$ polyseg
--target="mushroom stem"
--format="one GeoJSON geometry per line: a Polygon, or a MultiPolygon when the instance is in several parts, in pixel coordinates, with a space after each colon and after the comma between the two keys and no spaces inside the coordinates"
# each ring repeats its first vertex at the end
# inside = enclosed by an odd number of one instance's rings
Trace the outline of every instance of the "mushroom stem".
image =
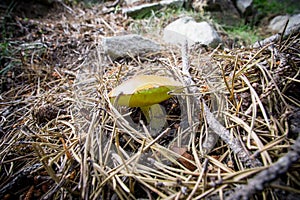
{"type": "Polygon", "coordinates": [[[165,126],[166,122],[166,113],[164,109],[161,105],[157,104],[153,104],[155,105],[149,106],[140,107],[151,129],[151,131],[155,131],[155,132],[159,131],[165,126]]]}
{"type": "Polygon", "coordinates": [[[145,117],[148,124],[150,123],[150,116],[149,111],[151,106],[144,106],[139,108],[141,109],[141,110],[145,117]]]}

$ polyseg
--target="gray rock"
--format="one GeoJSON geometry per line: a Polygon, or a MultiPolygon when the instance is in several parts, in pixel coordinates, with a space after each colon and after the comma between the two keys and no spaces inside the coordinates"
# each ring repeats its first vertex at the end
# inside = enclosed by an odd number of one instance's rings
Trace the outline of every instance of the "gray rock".
{"type": "Polygon", "coordinates": [[[230,0],[193,0],[192,5],[193,8],[197,11],[202,11],[219,12],[228,12],[228,8],[231,9],[230,12],[234,12],[234,14],[237,12],[235,7],[232,1],[230,0]]]}
{"type": "Polygon", "coordinates": [[[141,18],[145,16],[146,15],[152,11],[150,10],[157,10],[161,8],[161,5],[157,2],[155,3],[144,4],[132,7],[127,8],[123,8],[122,11],[123,14],[127,14],[127,15],[132,17],[135,18],[141,18]]]}
{"type": "Polygon", "coordinates": [[[135,34],[132,34],[128,35],[111,37],[107,37],[102,40],[102,42],[103,48],[105,53],[110,56],[110,58],[114,60],[121,57],[135,56],[140,55],[151,52],[156,52],[160,50],[161,49],[160,45],[156,43],[151,40],[135,34]]]}
{"type": "Polygon", "coordinates": [[[221,40],[218,34],[212,26],[206,22],[203,22],[197,23],[193,18],[189,17],[185,17],[177,20],[168,25],[164,30],[163,37],[164,41],[168,43],[175,44],[181,44],[186,40],[188,41],[188,45],[190,46],[196,43],[207,45],[212,47],[216,47],[221,41],[221,40]]]}
{"type": "Polygon", "coordinates": [[[243,15],[247,15],[247,14],[251,13],[252,9],[253,0],[237,0],[236,3],[236,5],[238,9],[243,15]]]}
{"type": "Polygon", "coordinates": [[[292,29],[290,28],[295,28],[296,26],[300,26],[300,14],[298,14],[291,16],[287,15],[283,15],[277,16],[270,21],[268,28],[271,32],[282,32],[287,21],[288,19],[289,21],[289,22],[287,26],[287,30],[292,29]]]}
{"type": "Polygon", "coordinates": [[[143,17],[147,14],[151,12],[153,9],[154,11],[158,10],[163,7],[173,6],[176,7],[182,7],[184,2],[184,0],[163,0],[163,1],[151,3],[147,3],[136,6],[131,7],[122,9],[123,14],[127,14],[128,16],[135,17],[143,17]]]}
{"type": "Polygon", "coordinates": [[[160,4],[163,6],[169,6],[182,7],[185,1],[188,1],[186,0],[163,0],[159,2],[161,3],[160,4]]]}
{"type": "Polygon", "coordinates": [[[233,3],[233,0],[193,0],[192,3],[192,7],[193,7],[195,11],[202,13],[207,11],[210,12],[210,17],[211,15],[213,19],[217,19],[220,25],[221,24],[225,24],[229,26],[235,26],[238,24],[244,23],[244,20],[241,18],[239,13],[237,9],[233,3]]]}
{"type": "Polygon", "coordinates": [[[126,4],[127,5],[131,5],[138,2],[141,2],[141,0],[125,0],[126,4]]]}

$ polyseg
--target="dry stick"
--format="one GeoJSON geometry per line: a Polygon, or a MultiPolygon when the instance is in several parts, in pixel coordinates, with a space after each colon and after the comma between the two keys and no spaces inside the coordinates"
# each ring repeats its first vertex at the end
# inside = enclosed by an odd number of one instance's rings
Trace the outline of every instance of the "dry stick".
{"type": "Polygon", "coordinates": [[[9,192],[19,187],[22,187],[18,184],[22,181],[27,180],[29,183],[29,177],[34,175],[31,174],[31,173],[39,168],[41,168],[43,164],[37,163],[24,168],[23,169],[12,176],[13,179],[8,182],[8,183],[4,185],[3,184],[1,189],[0,187],[0,197],[1,199],[5,199],[5,195],[9,194],[9,192]]]}
{"type": "MultiPolygon", "coordinates": [[[[215,141],[216,135],[220,136],[220,137],[232,150],[237,156],[245,165],[247,167],[253,168],[256,167],[262,166],[261,162],[257,159],[253,158],[251,158],[250,154],[247,150],[243,148],[239,140],[236,138],[230,136],[230,132],[217,120],[209,109],[204,100],[202,99],[203,110],[208,124],[210,129],[215,133],[213,134],[209,134],[208,137],[212,139],[207,139],[208,143],[210,140],[215,141]]],[[[182,47],[183,72],[185,80],[186,85],[195,85],[194,81],[193,81],[189,72],[188,54],[187,51],[188,51],[187,42],[184,43],[182,47]]],[[[192,92],[196,93],[196,89],[195,87],[191,87],[192,92]]],[[[196,96],[195,98],[194,102],[197,102],[196,96]]],[[[209,147],[213,149],[213,146],[209,147]]]]}
{"type": "Polygon", "coordinates": [[[278,42],[276,41],[282,40],[283,37],[287,37],[287,36],[292,34],[295,33],[299,32],[300,28],[300,25],[297,25],[293,27],[286,30],[285,29],[283,33],[278,33],[267,38],[261,41],[259,41],[253,44],[252,47],[255,48],[260,48],[268,44],[278,42]]]}
{"type": "Polygon", "coordinates": [[[204,111],[207,122],[209,126],[215,133],[219,135],[222,140],[227,144],[229,145],[229,146],[237,156],[245,165],[247,167],[252,168],[262,166],[261,162],[255,158],[251,158],[250,153],[245,150],[240,143],[240,141],[236,138],[230,136],[230,132],[216,119],[210,111],[208,107],[205,103],[202,99],[204,111]]]}
{"type": "Polygon", "coordinates": [[[296,141],[287,154],[279,159],[279,160],[268,168],[264,170],[259,173],[253,178],[249,180],[248,184],[240,188],[234,193],[230,195],[227,199],[248,199],[254,194],[257,192],[262,191],[265,187],[265,186],[276,179],[281,175],[287,172],[287,171],[291,165],[299,160],[300,156],[300,133],[298,133],[298,137],[296,141]]]}
{"type": "MultiPolygon", "coordinates": [[[[188,92],[189,93],[199,94],[200,92],[198,88],[196,87],[188,87],[190,86],[194,86],[195,82],[193,81],[189,72],[190,67],[189,63],[188,52],[188,44],[186,40],[182,45],[181,53],[182,55],[182,70],[184,82],[188,92]]],[[[188,120],[183,120],[183,123],[180,125],[184,128],[188,127],[192,128],[193,125],[192,122],[196,123],[199,122],[198,117],[198,115],[200,111],[200,107],[198,99],[194,96],[190,95],[186,97],[187,103],[188,104],[190,104],[185,107],[189,108],[191,104],[195,106],[188,113],[192,112],[191,116],[187,116],[188,120]],[[193,119],[188,119],[191,118],[193,119]]],[[[217,142],[219,136],[209,129],[208,132],[207,136],[205,140],[202,145],[203,153],[204,154],[206,154],[210,152],[214,147],[217,142]]],[[[184,117],[181,118],[184,119],[184,117]]]]}

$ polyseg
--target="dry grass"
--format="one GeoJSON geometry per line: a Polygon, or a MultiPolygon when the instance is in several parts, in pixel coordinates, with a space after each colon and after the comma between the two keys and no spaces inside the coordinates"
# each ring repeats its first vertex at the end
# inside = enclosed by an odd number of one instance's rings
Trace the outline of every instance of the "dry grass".
{"type": "MultiPolygon", "coordinates": [[[[172,124],[154,135],[146,124],[137,125],[133,123],[130,114],[137,111],[112,105],[108,99],[108,92],[119,83],[137,74],[161,74],[170,76],[185,83],[185,79],[182,69],[182,59],[180,51],[173,49],[142,57],[124,59],[117,62],[110,62],[103,54],[98,36],[91,41],[84,40],[83,34],[73,30],[58,43],[59,48],[29,48],[34,44],[18,46],[13,59],[19,59],[15,68],[15,84],[9,82],[9,76],[5,75],[5,82],[13,84],[1,93],[1,141],[0,154],[1,176],[0,197],[13,198],[22,194],[25,199],[41,198],[56,199],[71,197],[89,199],[180,199],[223,198],[223,194],[231,194],[256,174],[267,168],[286,154],[298,135],[290,131],[289,116],[294,114],[299,106],[299,34],[295,33],[279,41],[256,48],[225,50],[218,49],[206,52],[196,49],[190,52],[191,74],[195,85],[190,86],[182,93],[175,92],[178,100],[176,118],[172,124]],[[238,141],[251,158],[256,158],[261,165],[251,168],[237,155],[233,146],[221,139],[207,147],[201,143],[207,144],[207,140],[215,139],[211,124],[206,120],[203,103],[207,104],[215,117],[226,129],[232,138],[238,141]],[[83,43],[73,46],[72,38],[83,43]],[[54,67],[55,63],[63,63],[61,67],[54,67]],[[19,185],[26,182],[26,187],[19,185]],[[54,59],[58,54],[60,59],[54,59]]],[[[254,197],[270,199],[282,198],[284,194],[299,194],[299,161],[290,166],[289,171],[254,197]]],[[[96,20],[86,27],[85,34],[90,36],[97,35],[92,31],[102,27],[106,35],[114,34],[123,19],[109,25],[104,17],[99,17],[99,24],[91,10],[73,10],[86,15],[74,20],[87,20],[85,16],[91,16],[88,20],[96,20]]],[[[51,36],[59,39],[57,31],[51,31],[46,34],[47,41],[51,43],[51,36]]],[[[67,27],[74,22],[70,19],[63,22],[57,22],[56,26],[67,27]]],[[[83,30],[83,25],[78,23],[79,29],[83,30]]],[[[67,28],[57,28],[62,31],[67,28]]],[[[164,106],[170,106],[170,101],[164,106]]],[[[38,26],[47,27],[39,23],[38,26]]]]}

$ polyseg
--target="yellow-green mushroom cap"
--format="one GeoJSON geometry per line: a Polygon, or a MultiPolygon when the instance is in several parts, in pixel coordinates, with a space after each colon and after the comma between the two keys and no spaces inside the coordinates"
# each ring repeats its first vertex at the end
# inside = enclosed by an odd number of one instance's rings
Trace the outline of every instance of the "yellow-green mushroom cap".
{"type": "Polygon", "coordinates": [[[114,104],[122,106],[135,107],[141,107],[150,106],[161,102],[170,98],[172,96],[168,94],[169,91],[177,89],[182,88],[182,84],[180,82],[176,81],[172,78],[154,75],[138,75],[124,82],[120,85],[113,89],[109,94],[110,101],[114,104]]]}

